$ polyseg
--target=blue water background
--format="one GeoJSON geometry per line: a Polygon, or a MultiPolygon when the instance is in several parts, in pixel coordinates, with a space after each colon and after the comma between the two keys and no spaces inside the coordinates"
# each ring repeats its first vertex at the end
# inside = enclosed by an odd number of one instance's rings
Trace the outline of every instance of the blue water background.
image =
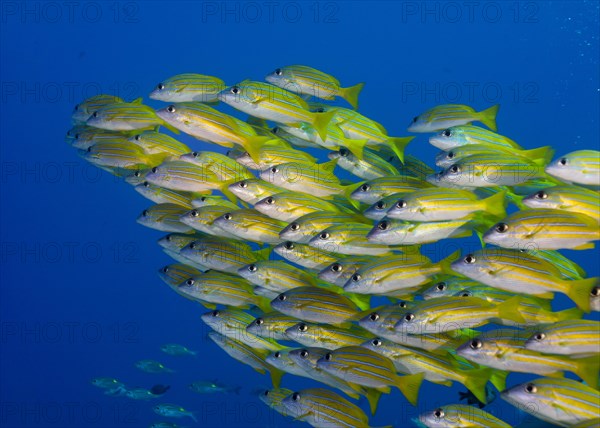
{"type": "MultiPolygon", "coordinates": [[[[598,1],[480,2],[471,7],[469,2],[147,2],[4,2],[0,4],[1,91],[0,134],[1,177],[0,396],[0,425],[10,427],[146,426],[160,418],[150,408],[157,402],[176,403],[196,412],[202,426],[288,426],[294,423],[268,410],[254,395],[254,389],[270,385],[268,378],[231,359],[205,337],[207,330],[198,316],[206,310],[174,293],[157,278],[156,270],[170,261],[155,243],[162,233],[141,227],[134,220],[149,203],[128,185],[85,163],[64,141],[74,104],[101,91],[130,99],[147,95],[160,80],[177,73],[194,72],[218,76],[231,84],[246,78],[260,80],[279,65],[308,64],[337,76],[345,86],[365,80],[359,111],[385,125],[391,135],[404,136],[410,119],[433,105],[448,102],[468,103],[479,110],[500,102],[499,131],[528,148],[552,144],[559,155],[575,149],[599,148],[599,132],[598,1]],[[113,376],[132,386],[149,387],[156,383],[169,383],[173,388],[159,401],[137,402],[108,397],[88,382],[95,376],[113,376]],[[191,381],[205,379],[243,386],[241,395],[199,396],[186,389],[191,381]],[[137,371],[132,364],[142,358],[155,358],[177,371],[171,375],[150,375],[137,371]],[[197,358],[174,358],[160,353],[160,345],[170,342],[182,343],[199,352],[197,358]]],[[[383,398],[371,425],[411,426],[410,419],[421,411],[456,401],[461,386],[448,388],[425,383],[418,409],[409,406],[397,391],[383,398]]],[[[599,250],[567,253],[583,266],[591,277],[599,275],[599,250]]],[[[427,135],[418,135],[407,150],[431,164],[437,150],[427,144],[427,135]]],[[[488,409],[513,425],[524,416],[498,399],[488,409]]],[[[282,385],[295,390],[316,384],[287,375],[282,385]]],[[[430,251],[435,260],[450,253],[443,245],[430,251]]],[[[195,149],[215,149],[188,138],[183,139],[195,149]]],[[[509,386],[532,376],[513,374],[509,378],[509,386]]],[[[571,307],[567,299],[558,299],[556,309],[571,307]]],[[[179,423],[193,427],[191,419],[179,423]]]]}

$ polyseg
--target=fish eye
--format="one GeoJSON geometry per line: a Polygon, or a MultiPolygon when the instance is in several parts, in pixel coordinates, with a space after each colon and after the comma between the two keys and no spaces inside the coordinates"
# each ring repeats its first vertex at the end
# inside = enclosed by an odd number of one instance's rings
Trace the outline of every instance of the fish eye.
{"type": "Polygon", "coordinates": [[[374,312],[369,315],[369,319],[372,321],[377,321],[379,318],[380,317],[378,313],[374,312]]]}
{"type": "Polygon", "coordinates": [[[360,188],[361,191],[366,192],[370,190],[371,186],[367,184],[363,184],[360,188]]]}
{"type": "Polygon", "coordinates": [[[160,83],[157,85],[157,89],[159,90],[163,90],[165,87],[166,86],[162,83],[160,83]]]}
{"type": "Polygon", "coordinates": [[[416,117],[414,117],[412,121],[414,123],[416,123],[418,120],[418,116],[416,117]]]}
{"type": "Polygon", "coordinates": [[[537,392],[537,387],[532,383],[528,383],[525,387],[525,391],[532,394],[537,392]]]}
{"type": "Polygon", "coordinates": [[[95,118],[97,118],[99,115],[97,111],[95,112],[91,115],[95,118]]]}
{"type": "Polygon", "coordinates": [[[320,234],[319,237],[321,240],[325,240],[329,238],[330,236],[331,235],[327,232],[324,232],[320,234]]]}
{"type": "Polygon", "coordinates": [[[148,182],[146,181],[142,183],[144,187],[148,187],[147,188],[151,187],[151,184],[148,182]]]}
{"type": "Polygon", "coordinates": [[[212,312],[212,316],[214,317],[218,317],[220,316],[220,312],[219,310],[215,310],[212,312]]]}
{"type": "Polygon", "coordinates": [[[194,285],[195,281],[193,279],[189,279],[186,281],[186,285],[190,286],[194,285]]]}
{"type": "Polygon", "coordinates": [[[414,320],[415,316],[414,314],[410,313],[409,313],[405,315],[404,319],[409,322],[413,320],[414,320]]]}
{"type": "Polygon", "coordinates": [[[272,173],[274,174],[279,172],[279,169],[276,167],[272,167],[271,170],[272,173]]]}
{"type": "Polygon", "coordinates": [[[190,213],[191,216],[194,217],[198,217],[199,215],[198,211],[196,210],[192,210],[190,213]]]}
{"type": "Polygon", "coordinates": [[[278,297],[278,300],[283,301],[285,301],[287,298],[288,297],[284,294],[280,294],[278,297]]]}
{"type": "Polygon", "coordinates": [[[174,105],[169,105],[171,106],[168,106],[166,110],[171,113],[173,113],[177,110],[176,109],[174,105]]]}
{"type": "Polygon", "coordinates": [[[74,108],[75,111],[79,109],[80,105],[79,107],[79,104],[76,104],[74,108]]]}
{"type": "Polygon", "coordinates": [[[449,129],[447,129],[442,132],[442,135],[446,137],[450,137],[452,135],[452,131],[449,129]]]}
{"type": "Polygon", "coordinates": [[[387,230],[389,227],[389,223],[386,221],[381,221],[377,226],[379,230],[387,230]]]}
{"type": "Polygon", "coordinates": [[[545,339],[546,335],[543,333],[541,332],[534,335],[534,339],[537,341],[541,341],[545,339]]]}
{"type": "Polygon", "coordinates": [[[196,244],[193,242],[189,244],[189,248],[191,249],[195,249],[196,248],[196,244]]]}
{"type": "Polygon", "coordinates": [[[299,224],[294,222],[290,224],[290,229],[294,231],[297,231],[300,227],[300,225],[299,224]]]}
{"type": "Polygon", "coordinates": [[[407,303],[405,301],[401,301],[396,305],[399,305],[397,306],[401,308],[405,308],[407,307],[407,303]]]}
{"type": "Polygon", "coordinates": [[[371,343],[373,343],[371,344],[378,347],[382,345],[382,341],[378,338],[374,339],[373,339],[371,343]]]}
{"type": "Polygon", "coordinates": [[[454,158],[455,157],[455,153],[451,151],[447,153],[447,158],[450,159],[454,158]]]}
{"type": "Polygon", "coordinates": [[[295,247],[293,243],[289,241],[288,241],[284,244],[284,248],[288,250],[291,250],[295,248],[293,247],[295,247]]]}
{"type": "Polygon", "coordinates": [[[223,218],[226,220],[231,220],[232,218],[232,217],[231,213],[227,213],[223,215],[223,218]]]}
{"type": "Polygon", "coordinates": [[[439,409],[434,410],[433,415],[438,419],[444,418],[445,414],[442,408],[437,408],[439,409]]]}
{"type": "Polygon", "coordinates": [[[475,263],[476,259],[472,254],[468,254],[464,259],[464,262],[468,264],[472,264],[475,263]]]}
{"type": "Polygon", "coordinates": [[[202,202],[204,202],[208,199],[204,196],[200,198],[201,203],[202,202]]]}
{"type": "Polygon", "coordinates": [[[276,75],[281,76],[283,73],[281,68],[277,68],[274,72],[276,75]]]}
{"type": "Polygon", "coordinates": [[[278,351],[274,353],[274,357],[276,358],[280,358],[281,356],[281,352],[278,351]]]}
{"type": "Polygon", "coordinates": [[[357,273],[355,273],[351,278],[353,282],[357,282],[361,280],[361,275],[357,273]]]}
{"type": "Polygon", "coordinates": [[[267,204],[271,205],[275,202],[273,198],[272,197],[268,197],[265,201],[267,204]]]}
{"type": "Polygon", "coordinates": [[[304,349],[302,351],[301,349],[300,356],[303,358],[307,358],[309,355],[309,351],[308,351],[304,349]]]}
{"type": "Polygon", "coordinates": [[[405,200],[400,200],[396,203],[396,207],[399,208],[404,208],[408,205],[407,204],[405,200]]]}
{"type": "Polygon", "coordinates": [[[246,181],[243,181],[239,182],[239,187],[243,188],[247,188],[248,186],[247,182],[246,181]]]}
{"type": "Polygon", "coordinates": [[[316,109],[315,112],[320,113],[324,113],[325,111],[326,110],[322,107],[320,107],[316,109]]]}
{"type": "Polygon", "coordinates": [[[332,354],[331,353],[327,353],[325,356],[325,360],[327,361],[331,361],[332,357],[332,354]]]}
{"type": "Polygon", "coordinates": [[[141,171],[138,170],[134,172],[133,175],[134,177],[139,178],[141,175],[141,171]]]}
{"type": "Polygon", "coordinates": [[[239,87],[237,86],[233,86],[230,90],[230,92],[234,94],[238,94],[240,91],[239,87]]]}
{"type": "Polygon", "coordinates": [[[252,272],[256,272],[257,270],[257,266],[254,264],[250,264],[247,269],[248,269],[248,271],[252,272]]]}
{"type": "Polygon", "coordinates": [[[567,158],[561,158],[558,163],[563,166],[567,165],[568,161],[567,158]]]}
{"type": "Polygon", "coordinates": [[[141,139],[141,135],[139,134],[134,137],[134,138],[136,141],[140,141],[141,139]]]}
{"type": "Polygon", "coordinates": [[[191,153],[192,156],[196,158],[199,156],[199,153],[194,151],[194,152],[191,153]]]}
{"type": "Polygon", "coordinates": [[[539,191],[533,196],[537,199],[546,199],[548,198],[548,194],[547,193],[543,191],[539,191]]]}
{"type": "Polygon", "coordinates": [[[447,284],[445,282],[441,282],[436,285],[436,289],[440,291],[444,291],[447,287],[447,284]]]}
{"type": "Polygon", "coordinates": [[[151,170],[152,173],[156,173],[158,172],[158,168],[157,167],[153,167],[151,170]]]}
{"type": "Polygon", "coordinates": [[[470,297],[472,295],[470,291],[465,291],[467,290],[463,291],[460,295],[460,297],[470,297]]]}
{"type": "Polygon", "coordinates": [[[454,165],[452,166],[451,166],[449,170],[450,170],[451,173],[460,173],[461,170],[459,166],[458,165],[454,165]]]}
{"type": "Polygon", "coordinates": [[[347,157],[349,154],[350,153],[348,149],[344,148],[341,148],[339,151],[340,156],[347,157]]]}
{"type": "MultiPolygon", "coordinates": [[[[80,138],[80,134],[78,133],[74,135],[74,138],[78,140],[80,138]]],[[[66,134],[69,135],[70,135],[70,131],[66,134]]]]}
{"type": "Polygon", "coordinates": [[[165,239],[168,243],[169,242],[172,240],[172,234],[171,236],[170,234],[166,236],[165,239]]]}
{"type": "Polygon", "coordinates": [[[508,232],[509,227],[506,223],[499,223],[495,226],[495,230],[499,233],[505,233],[507,230],[508,232]]]}
{"type": "Polygon", "coordinates": [[[87,152],[91,152],[92,150],[92,146],[91,146],[87,148],[87,152]]]}
{"type": "Polygon", "coordinates": [[[600,287],[597,286],[593,288],[590,294],[592,295],[590,296],[596,297],[600,296],[600,287]]]}
{"type": "Polygon", "coordinates": [[[149,211],[148,210],[144,210],[142,213],[143,218],[144,217],[147,217],[149,215],[149,211]]]}
{"type": "Polygon", "coordinates": [[[258,325],[262,325],[264,322],[265,321],[261,318],[257,318],[255,321],[255,324],[258,325]]]}
{"type": "Polygon", "coordinates": [[[343,267],[338,263],[335,263],[331,266],[331,270],[334,272],[338,273],[342,271],[343,267]]]}
{"type": "Polygon", "coordinates": [[[264,396],[268,396],[270,392],[269,390],[265,390],[263,393],[264,396]]]}
{"type": "Polygon", "coordinates": [[[166,265],[162,270],[163,273],[168,273],[169,269],[166,265]]]}
{"type": "Polygon", "coordinates": [[[387,204],[382,200],[380,201],[379,201],[375,204],[375,208],[379,210],[385,209],[387,204]]]}
{"type": "Polygon", "coordinates": [[[483,345],[482,341],[478,339],[475,339],[470,342],[470,347],[473,349],[480,349],[483,345]]]}
{"type": "Polygon", "coordinates": [[[300,394],[296,392],[292,394],[292,400],[294,401],[298,401],[300,398],[300,394]]]}
{"type": "Polygon", "coordinates": [[[301,322],[298,326],[298,330],[302,332],[306,332],[308,330],[308,326],[306,324],[302,323],[301,322]]]}

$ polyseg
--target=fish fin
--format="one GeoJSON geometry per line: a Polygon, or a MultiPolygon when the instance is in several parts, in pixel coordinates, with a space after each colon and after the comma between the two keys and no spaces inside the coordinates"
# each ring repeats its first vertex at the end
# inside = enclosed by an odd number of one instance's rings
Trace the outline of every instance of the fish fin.
{"type": "Polygon", "coordinates": [[[363,88],[365,84],[364,81],[353,86],[345,88],[340,88],[341,92],[340,96],[348,102],[352,106],[354,110],[358,110],[358,97],[363,88]]]}
{"type": "Polygon", "coordinates": [[[506,217],[506,190],[503,190],[487,198],[482,201],[485,207],[485,211],[491,215],[498,218],[502,218],[506,217]]]}
{"type": "Polygon", "coordinates": [[[379,400],[381,396],[382,392],[372,388],[370,388],[366,391],[365,396],[369,404],[370,410],[372,415],[375,415],[378,405],[379,400]]]}
{"type": "Polygon", "coordinates": [[[600,360],[597,355],[594,355],[589,357],[573,360],[572,361],[576,363],[577,367],[575,373],[587,384],[592,388],[597,389],[599,382],[600,360]]]}
{"type": "Polygon", "coordinates": [[[584,313],[580,308],[575,307],[557,312],[556,311],[557,321],[572,320],[577,320],[582,318],[584,313]]]}
{"type": "Polygon", "coordinates": [[[467,387],[480,402],[487,404],[486,384],[490,378],[491,373],[490,369],[486,368],[476,369],[477,370],[466,371],[465,374],[467,377],[464,383],[465,387],[467,387]]]}
{"type": "Polygon", "coordinates": [[[259,163],[260,161],[260,151],[263,146],[267,145],[275,139],[267,136],[250,136],[246,137],[242,143],[242,145],[246,151],[250,156],[254,162],[259,163]]]}
{"type": "Polygon", "coordinates": [[[216,304],[211,303],[203,301],[199,301],[200,304],[206,308],[210,310],[215,310],[217,306],[216,305],[216,304]]]}
{"type": "Polygon", "coordinates": [[[590,311],[590,294],[593,288],[598,282],[598,278],[589,278],[585,279],[572,281],[564,281],[568,284],[567,290],[567,294],[575,303],[580,309],[587,313],[591,312],[590,311]]]}
{"type": "Polygon", "coordinates": [[[586,243],[584,244],[583,244],[573,248],[575,250],[582,250],[593,249],[595,248],[595,244],[593,243],[586,243]]]}
{"type": "Polygon", "coordinates": [[[161,120],[161,125],[163,126],[170,131],[176,134],[180,134],[180,130],[171,125],[166,122],[161,120]]]}
{"type": "Polygon", "coordinates": [[[411,375],[403,376],[397,376],[396,385],[407,399],[412,405],[416,405],[417,403],[419,391],[421,385],[424,378],[424,373],[422,372],[420,373],[411,375]]]}
{"type": "Polygon", "coordinates": [[[327,128],[329,123],[335,116],[336,112],[334,110],[322,113],[313,113],[313,120],[312,124],[314,128],[320,136],[322,140],[326,140],[327,136],[327,128]]]}
{"type": "Polygon", "coordinates": [[[369,140],[365,139],[348,139],[344,138],[342,141],[345,147],[361,161],[364,157],[364,149],[369,140]]]}
{"type": "Polygon", "coordinates": [[[359,316],[363,317],[369,314],[363,314],[363,311],[367,311],[371,310],[370,307],[370,303],[371,295],[364,294],[348,293],[342,292],[344,293],[339,293],[346,297],[354,303],[362,311],[356,315],[351,317],[352,320],[356,320],[361,319],[355,317],[359,316]]]}
{"type": "Polygon", "coordinates": [[[334,170],[337,165],[337,159],[333,159],[333,160],[328,161],[317,165],[317,167],[325,172],[329,173],[333,173],[334,170]]]}
{"type": "Polygon", "coordinates": [[[439,381],[431,382],[440,385],[446,386],[447,387],[451,387],[453,385],[453,381],[449,380],[444,380],[446,381],[439,381]]]}
{"type": "Polygon", "coordinates": [[[540,166],[544,166],[548,164],[552,159],[555,151],[551,146],[545,146],[534,149],[521,151],[519,155],[527,158],[531,160],[535,163],[540,166]]]}
{"type": "MultiPolygon", "coordinates": [[[[356,200],[351,197],[351,195],[357,188],[357,183],[353,184],[346,185],[342,187],[343,193],[343,194],[351,206],[358,210],[360,209],[360,201],[356,200]]],[[[359,185],[365,182],[360,182],[362,183],[358,183],[359,185]]]]}
{"type": "Polygon", "coordinates": [[[273,367],[269,369],[269,371],[271,378],[272,383],[275,388],[279,388],[281,383],[281,378],[286,373],[282,371],[273,367]]]}
{"type": "Polygon", "coordinates": [[[257,256],[257,260],[264,261],[269,260],[270,255],[272,250],[271,246],[264,248],[263,249],[254,251],[253,254],[257,256]]]}
{"type": "Polygon", "coordinates": [[[411,136],[409,137],[390,137],[387,141],[388,144],[393,151],[402,163],[404,165],[404,151],[407,145],[416,137],[411,136]]]}
{"type": "Polygon", "coordinates": [[[478,113],[479,121],[482,123],[494,132],[497,131],[496,117],[500,107],[500,104],[495,105],[478,113]]]}
{"type": "Polygon", "coordinates": [[[132,104],[141,105],[143,102],[143,97],[139,97],[130,102],[130,104],[132,104]]]}
{"type": "Polygon", "coordinates": [[[518,295],[503,302],[496,306],[498,313],[499,318],[508,320],[523,324],[527,323],[519,310],[519,307],[522,299],[518,295]]]}
{"type": "Polygon", "coordinates": [[[522,202],[525,197],[520,195],[518,195],[511,190],[507,190],[506,192],[506,196],[507,200],[516,206],[521,210],[523,210],[530,209],[522,202]]]}
{"type": "Polygon", "coordinates": [[[503,370],[493,370],[490,376],[489,380],[492,385],[499,391],[504,391],[506,388],[506,379],[510,372],[503,370]]]}
{"type": "Polygon", "coordinates": [[[230,201],[237,205],[238,201],[238,198],[229,190],[228,186],[233,183],[237,181],[237,179],[233,179],[235,180],[231,180],[223,182],[222,182],[220,187],[219,189],[222,194],[230,201]]]}

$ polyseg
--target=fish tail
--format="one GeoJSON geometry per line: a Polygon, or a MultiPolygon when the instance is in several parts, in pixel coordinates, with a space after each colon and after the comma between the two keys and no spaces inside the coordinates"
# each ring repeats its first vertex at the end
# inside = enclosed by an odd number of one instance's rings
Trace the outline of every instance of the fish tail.
{"type": "Polygon", "coordinates": [[[376,411],[378,407],[378,403],[381,396],[382,392],[375,389],[369,388],[371,389],[368,389],[365,395],[369,404],[370,410],[372,415],[375,415],[376,411]]]}
{"type": "Polygon", "coordinates": [[[284,372],[278,369],[274,368],[270,368],[269,371],[274,388],[279,388],[281,383],[281,379],[284,374],[284,372]]]}
{"type": "Polygon", "coordinates": [[[227,197],[227,199],[236,204],[238,203],[238,199],[229,189],[229,185],[232,184],[238,180],[236,179],[228,181],[222,182],[220,187],[219,189],[223,195],[227,197]]]}
{"type": "Polygon", "coordinates": [[[510,202],[516,206],[521,210],[528,209],[528,207],[522,202],[524,198],[524,196],[518,195],[511,190],[507,188],[506,193],[507,201],[510,202]]]}
{"type": "Polygon", "coordinates": [[[557,319],[557,321],[572,320],[574,320],[581,319],[584,313],[581,309],[580,309],[576,307],[561,311],[560,311],[556,313],[557,319]]]}
{"type": "Polygon", "coordinates": [[[194,422],[198,422],[196,415],[195,416],[194,412],[188,412],[187,415],[192,419],[193,419],[194,422]]]}
{"type": "Polygon", "coordinates": [[[489,368],[483,368],[481,369],[471,370],[467,376],[464,384],[473,394],[481,403],[487,404],[486,384],[490,378],[491,374],[489,368]]]}
{"type": "Polygon", "coordinates": [[[321,139],[326,140],[327,134],[327,128],[330,122],[333,118],[336,113],[334,110],[322,113],[313,113],[313,120],[312,124],[315,129],[321,138],[321,139]]]}
{"type": "Polygon", "coordinates": [[[416,405],[417,403],[419,391],[421,385],[424,377],[424,373],[422,372],[417,374],[402,376],[398,376],[395,384],[402,393],[412,405],[416,405]]]}
{"type": "Polygon", "coordinates": [[[341,88],[341,92],[340,96],[344,99],[356,110],[358,109],[358,97],[363,88],[365,84],[364,81],[353,86],[345,88],[341,88]]]}
{"type": "Polygon", "coordinates": [[[497,131],[496,116],[499,110],[500,105],[498,104],[479,112],[479,121],[493,131],[497,131]]]}
{"type": "Polygon", "coordinates": [[[387,141],[390,147],[402,163],[404,164],[404,152],[407,145],[411,141],[416,137],[411,136],[409,137],[390,137],[387,141]]]}
{"type": "Polygon", "coordinates": [[[503,190],[487,198],[482,201],[485,207],[485,211],[491,215],[497,218],[504,218],[506,215],[506,190],[503,190]]]}
{"type": "Polygon", "coordinates": [[[269,312],[273,310],[271,307],[269,299],[263,296],[256,296],[257,299],[255,303],[258,308],[264,312],[269,312]]]}
{"type": "Polygon", "coordinates": [[[596,389],[598,388],[599,380],[600,360],[595,354],[594,356],[573,360],[576,364],[575,373],[586,383],[592,388],[596,389]]]}
{"type": "Polygon", "coordinates": [[[263,146],[268,144],[274,140],[273,138],[265,136],[250,136],[245,139],[243,143],[243,147],[250,156],[255,163],[260,163],[260,151],[263,146]]]}
{"type": "Polygon", "coordinates": [[[520,155],[534,161],[537,165],[541,166],[545,166],[552,160],[555,150],[550,146],[545,146],[534,149],[522,151],[520,155]]]}
{"type": "Polygon", "coordinates": [[[521,297],[515,296],[503,302],[496,306],[498,313],[499,318],[508,320],[516,322],[525,325],[526,321],[519,310],[519,306],[521,302],[521,297]]]}
{"type": "Polygon", "coordinates": [[[590,300],[591,292],[593,288],[598,282],[598,278],[589,278],[585,279],[572,281],[565,281],[567,284],[567,294],[575,303],[580,309],[587,313],[591,312],[590,311],[590,300]]]}
{"type": "Polygon", "coordinates": [[[344,144],[347,149],[359,159],[362,160],[364,157],[364,150],[366,143],[367,145],[368,140],[364,139],[344,139],[344,144]]]}
{"type": "Polygon", "coordinates": [[[258,250],[254,251],[253,253],[256,257],[256,259],[260,261],[264,261],[268,260],[271,254],[272,249],[270,246],[266,246],[268,247],[258,250]]]}
{"type": "Polygon", "coordinates": [[[503,370],[493,370],[490,376],[489,380],[492,385],[499,391],[504,391],[506,388],[506,381],[507,377],[510,372],[503,370]]]}
{"type": "Polygon", "coordinates": [[[456,251],[452,253],[443,259],[438,262],[438,265],[440,269],[440,272],[445,273],[453,272],[450,266],[453,261],[460,257],[461,252],[460,250],[456,250],[456,251]]]}

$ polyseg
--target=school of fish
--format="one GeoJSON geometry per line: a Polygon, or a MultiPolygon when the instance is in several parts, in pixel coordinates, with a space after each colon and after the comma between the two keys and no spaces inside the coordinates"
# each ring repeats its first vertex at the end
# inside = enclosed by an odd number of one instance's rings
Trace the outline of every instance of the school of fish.
{"type": "MultiPolygon", "coordinates": [[[[419,415],[414,424],[430,427],[506,427],[510,425],[482,409],[494,389],[507,402],[545,422],[564,427],[599,426],[600,323],[585,318],[592,311],[600,311],[600,283],[559,250],[590,250],[600,238],[600,152],[589,149],[555,154],[551,146],[526,148],[497,132],[497,104],[481,111],[459,104],[438,105],[411,119],[407,133],[430,133],[429,143],[441,150],[434,161],[440,173],[404,150],[415,136],[390,137],[382,124],[357,112],[362,83],[344,88],[335,77],[307,66],[294,65],[274,69],[262,82],[245,80],[231,86],[216,77],[187,73],[160,81],[148,97],[166,103],[159,109],[110,95],[96,95],[76,105],[67,140],[86,161],[121,178],[151,202],[136,219],[141,225],[167,233],[158,243],[175,262],[159,269],[159,277],[175,292],[208,308],[201,318],[212,330],[208,337],[232,358],[270,376],[273,387],[260,393],[260,400],[281,414],[316,427],[367,427],[382,395],[397,387],[408,403],[416,406],[423,381],[442,385],[463,384],[471,398],[467,404],[449,403],[419,415]],[[293,391],[285,388],[285,374],[317,380],[322,387],[293,391]],[[461,252],[461,237],[479,236],[480,246],[461,252]],[[508,376],[513,372],[533,375],[527,383],[513,384],[508,376]],[[570,303],[570,309],[553,311],[554,295],[570,303]],[[355,403],[362,395],[370,403],[367,413],[355,403]],[[422,249],[432,243],[437,260],[431,260],[422,249]]],[[[175,405],[161,404],[154,411],[169,418],[191,414],[175,405]]],[[[119,393],[127,390],[115,379],[99,379],[101,387],[119,393]]],[[[146,371],[167,369],[159,363],[146,359],[135,366],[146,371]]],[[[200,392],[212,386],[202,383],[193,387],[200,392]]],[[[167,421],[153,426],[176,426],[167,421]]]]}

